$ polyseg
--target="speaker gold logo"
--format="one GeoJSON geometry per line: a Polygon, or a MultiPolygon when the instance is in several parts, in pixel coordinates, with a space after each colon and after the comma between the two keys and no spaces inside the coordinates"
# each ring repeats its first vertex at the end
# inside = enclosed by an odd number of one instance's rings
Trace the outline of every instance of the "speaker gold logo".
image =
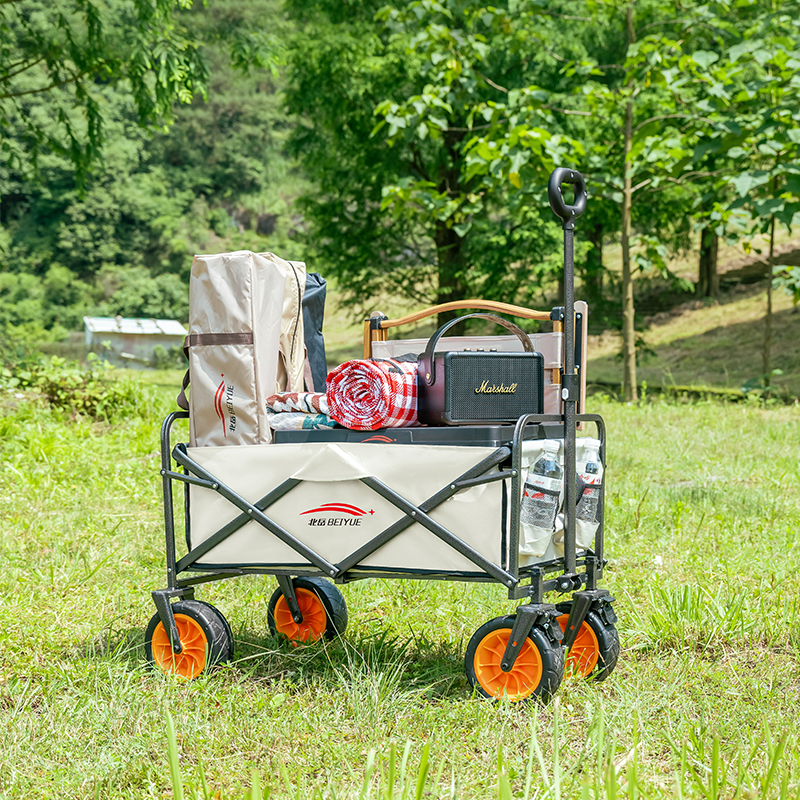
{"type": "Polygon", "coordinates": [[[513,383],[507,386],[502,383],[500,385],[492,384],[490,385],[488,381],[483,381],[480,386],[474,390],[476,394],[511,394],[515,393],[518,385],[517,383],[513,383]]]}

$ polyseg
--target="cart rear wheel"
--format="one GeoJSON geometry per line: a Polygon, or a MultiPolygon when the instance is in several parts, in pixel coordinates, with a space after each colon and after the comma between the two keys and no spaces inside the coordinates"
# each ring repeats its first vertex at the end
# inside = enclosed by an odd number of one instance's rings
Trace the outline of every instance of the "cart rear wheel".
{"type": "MultiPolygon", "coordinates": [[[[575,640],[566,657],[566,671],[596,681],[603,681],[614,669],[618,659],[620,645],[618,632],[615,626],[604,621],[596,611],[590,610],[579,630],[575,640]]],[[[563,632],[567,629],[568,612],[556,618],[563,632]]]]}
{"type": "Polygon", "coordinates": [[[152,617],[145,634],[145,647],[147,660],[163,673],[175,675],[186,680],[192,680],[215,665],[228,660],[232,642],[228,635],[224,618],[213,606],[193,600],[175,602],[172,607],[182,647],[181,653],[174,653],[170,644],[168,635],[158,614],[152,617]]]}
{"type": "Polygon", "coordinates": [[[510,671],[505,673],[500,667],[516,616],[510,615],[493,619],[477,630],[470,640],[465,656],[465,667],[468,679],[472,687],[485,697],[499,699],[507,696],[512,702],[535,698],[548,702],[560,684],[563,675],[564,661],[563,649],[541,627],[535,626],[531,631],[510,671]]]}
{"type": "Polygon", "coordinates": [[[325,579],[298,577],[293,579],[297,601],[304,620],[300,623],[295,622],[289,609],[288,604],[280,588],[276,589],[270,600],[268,608],[268,624],[273,635],[282,635],[294,643],[311,643],[324,637],[330,639],[343,634],[346,628],[348,619],[346,606],[343,596],[336,586],[325,579]]]}

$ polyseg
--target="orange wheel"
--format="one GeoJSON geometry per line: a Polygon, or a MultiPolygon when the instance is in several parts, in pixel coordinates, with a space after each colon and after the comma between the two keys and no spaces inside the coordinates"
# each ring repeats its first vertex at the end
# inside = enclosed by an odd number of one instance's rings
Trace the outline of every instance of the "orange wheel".
{"type": "MultiPolygon", "coordinates": [[[[619,638],[615,625],[604,622],[596,611],[590,610],[580,628],[575,640],[566,657],[566,671],[578,676],[595,680],[602,680],[609,675],[616,665],[619,652],[619,638]]],[[[569,613],[565,613],[556,618],[563,632],[565,632],[569,613]]]]}
{"type": "Polygon", "coordinates": [[[465,657],[465,666],[468,679],[473,687],[486,697],[498,699],[505,697],[512,701],[519,701],[538,696],[546,702],[559,686],[563,672],[563,650],[540,628],[535,626],[525,641],[511,670],[505,673],[500,666],[511,634],[515,616],[507,616],[490,620],[475,633],[469,643],[465,657]]]}
{"type": "Polygon", "coordinates": [[[298,605],[304,620],[300,623],[295,622],[290,611],[285,597],[282,593],[275,604],[274,615],[276,632],[286,637],[291,641],[302,642],[311,642],[316,641],[324,635],[327,627],[327,615],[321,600],[315,593],[307,589],[299,588],[295,590],[298,605]]]}
{"type": "Polygon", "coordinates": [[[222,615],[212,606],[192,600],[175,602],[172,607],[182,648],[181,653],[174,653],[164,626],[158,614],[152,618],[145,636],[146,653],[149,662],[166,674],[172,674],[187,680],[194,680],[209,667],[228,658],[230,646],[222,615]]]}
{"type": "Polygon", "coordinates": [[[324,579],[299,577],[292,580],[298,605],[303,618],[301,623],[295,622],[280,587],[273,594],[268,607],[268,623],[272,633],[282,636],[294,643],[312,643],[325,637],[330,639],[344,632],[347,624],[347,612],[344,599],[338,589],[331,583],[324,579]]]}

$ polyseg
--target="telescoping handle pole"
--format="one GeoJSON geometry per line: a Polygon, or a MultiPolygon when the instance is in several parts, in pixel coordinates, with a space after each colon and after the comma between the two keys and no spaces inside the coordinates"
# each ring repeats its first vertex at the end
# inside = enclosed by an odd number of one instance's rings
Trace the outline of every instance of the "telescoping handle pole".
{"type": "Polygon", "coordinates": [[[557,167],[551,174],[548,185],[548,196],[551,208],[561,221],[564,232],[564,371],[562,378],[562,398],[564,405],[565,439],[564,444],[565,514],[564,549],[566,575],[574,575],[576,571],[575,519],[576,507],[576,406],[579,390],[579,379],[575,370],[574,273],[574,238],[575,221],[585,210],[588,197],[583,176],[575,170],[557,167]],[[561,184],[571,184],[574,188],[573,205],[568,205],[563,196],[561,184]]]}

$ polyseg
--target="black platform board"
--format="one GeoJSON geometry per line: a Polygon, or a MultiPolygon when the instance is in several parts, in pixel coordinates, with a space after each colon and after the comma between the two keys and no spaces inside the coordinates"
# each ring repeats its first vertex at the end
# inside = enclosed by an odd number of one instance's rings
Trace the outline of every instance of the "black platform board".
{"type": "MultiPolygon", "coordinates": [[[[352,442],[356,443],[401,444],[499,447],[510,443],[513,439],[514,425],[495,425],[493,426],[444,426],[440,427],[424,426],[404,428],[389,428],[370,431],[358,431],[346,429],[300,430],[279,430],[274,432],[274,440],[276,444],[293,443],[352,442]]],[[[563,425],[551,423],[535,424],[529,425],[526,430],[525,439],[556,439],[563,438],[563,425]]]]}

